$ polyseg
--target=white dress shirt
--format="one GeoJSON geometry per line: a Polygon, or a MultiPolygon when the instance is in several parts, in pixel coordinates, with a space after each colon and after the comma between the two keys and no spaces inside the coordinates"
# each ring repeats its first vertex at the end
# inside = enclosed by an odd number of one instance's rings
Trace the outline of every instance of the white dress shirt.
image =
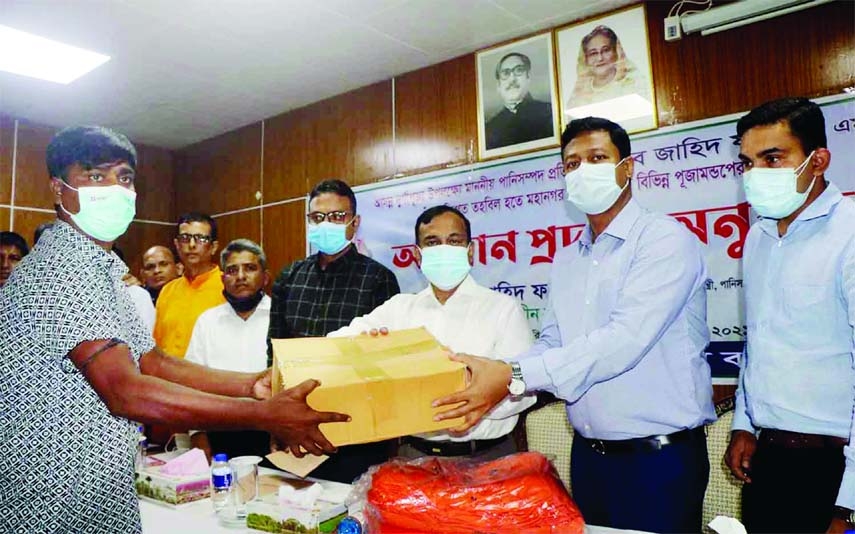
{"type": "Polygon", "coordinates": [[[147,290],[139,286],[126,286],[127,289],[144,325],[146,326],[149,333],[153,332],[156,314],[155,308],[150,295],[147,290]]]}
{"type": "Polygon", "coordinates": [[[200,315],[195,324],[185,358],[190,361],[216,369],[241,372],[259,372],[267,368],[267,335],[270,317],[271,298],[265,294],[253,313],[245,320],[238,316],[230,304],[226,303],[207,310],[200,315]]]}
{"type": "MultiPolygon", "coordinates": [[[[356,335],[374,328],[386,327],[392,331],[423,326],[441,343],[453,351],[497,359],[507,359],[526,351],[533,342],[532,332],[519,301],[510,296],[493,291],[477,284],[471,276],[467,276],[454,293],[444,304],[439,303],[430,286],[416,294],[397,294],[369,314],[353,319],[350,325],[330,333],[331,338],[356,335]]],[[[534,404],[537,399],[533,395],[515,399],[507,398],[486,415],[482,421],[463,436],[452,436],[442,431],[419,436],[427,439],[461,441],[493,439],[509,434],[516,425],[519,413],[534,404]]]]}

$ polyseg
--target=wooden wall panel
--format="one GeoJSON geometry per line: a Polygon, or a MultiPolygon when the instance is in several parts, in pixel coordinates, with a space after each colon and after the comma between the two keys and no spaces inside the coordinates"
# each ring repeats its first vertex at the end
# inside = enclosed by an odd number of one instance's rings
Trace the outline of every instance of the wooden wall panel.
{"type": "Polygon", "coordinates": [[[0,204],[9,204],[11,199],[11,181],[13,150],[14,122],[12,118],[0,114],[0,204]]]}
{"type": "Polygon", "coordinates": [[[253,210],[236,214],[228,215],[216,218],[218,229],[218,238],[220,250],[234,239],[245,238],[253,241],[259,244],[261,237],[261,231],[260,210],[253,210]]]}
{"type": "MultiPolygon", "coordinates": [[[[0,231],[10,231],[10,209],[8,208],[0,207],[0,231]]],[[[30,243],[30,239],[28,237],[28,243],[30,243]]]]}
{"type": "Polygon", "coordinates": [[[176,216],[189,211],[199,211],[210,214],[215,214],[256,205],[255,193],[260,190],[261,154],[261,123],[254,123],[244,127],[182,149],[176,157],[174,175],[176,216]]]}
{"type": "Polygon", "coordinates": [[[265,171],[264,198],[267,203],[305,195],[315,183],[328,178],[340,178],[352,185],[366,184],[393,174],[392,135],[392,81],[384,81],[349,92],[273,118],[265,123],[265,171]]]}
{"type": "Polygon", "coordinates": [[[270,271],[275,279],[281,269],[294,261],[305,257],[305,202],[301,199],[297,201],[265,208],[263,213],[264,223],[264,239],[262,246],[267,254],[270,271]]]}
{"type": "Polygon", "coordinates": [[[313,128],[313,107],[307,107],[282,114],[265,121],[264,148],[264,202],[269,203],[305,195],[310,190],[309,181],[309,154],[313,128]]]}
{"type": "MultiPolygon", "coordinates": [[[[31,246],[33,245],[33,240],[35,229],[41,224],[54,221],[57,216],[53,213],[48,213],[32,211],[24,211],[16,209],[14,213],[14,231],[24,237],[31,246]]],[[[8,212],[6,218],[8,223],[8,212]]]]}
{"type": "Polygon", "coordinates": [[[149,247],[156,245],[171,246],[176,228],[172,225],[168,225],[133,222],[125,234],[117,240],[116,244],[124,254],[126,263],[132,273],[139,278],[142,262],[142,255],[149,247]]]}
{"type": "Polygon", "coordinates": [[[23,120],[19,120],[16,162],[16,181],[15,204],[22,206],[53,209],[53,200],[49,187],[49,177],[45,162],[45,154],[47,146],[57,129],[50,127],[36,124],[23,120]]]}
{"type": "Polygon", "coordinates": [[[177,213],[175,213],[175,195],[173,175],[173,156],[169,150],[145,145],[137,144],[137,168],[136,179],[137,201],[137,218],[165,222],[171,222],[177,219],[177,213]]]}
{"type": "Polygon", "coordinates": [[[767,100],[788,96],[816,97],[840,92],[844,87],[855,86],[855,32],[852,27],[855,16],[855,2],[834,2],[769,20],[707,36],[693,34],[671,44],[662,39],[664,20],[672,2],[647,2],[649,32],[660,126],[690,121],[747,110],[767,100]]]}
{"type": "Polygon", "coordinates": [[[471,54],[403,75],[395,79],[396,140],[395,145],[395,161],[398,173],[408,174],[450,165],[474,161],[477,156],[477,117],[476,72],[474,55],[471,54]]]}

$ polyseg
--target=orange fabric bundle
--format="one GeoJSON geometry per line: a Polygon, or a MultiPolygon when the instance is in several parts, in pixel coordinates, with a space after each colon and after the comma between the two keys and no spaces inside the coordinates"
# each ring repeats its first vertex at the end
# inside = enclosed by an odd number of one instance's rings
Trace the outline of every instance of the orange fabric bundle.
{"type": "Polygon", "coordinates": [[[467,460],[427,458],[411,461],[393,460],[379,467],[373,477],[367,495],[366,518],[369,532],[386,534],[421,533],[428,532],[440,534],[501,533],[517,533],[534,534],[558,532],[565,534],[581,534],[584,530],[584,522],[578,509],[543,455],[529,452],[515,454],[489,462],[479,463],[467,460]]]}

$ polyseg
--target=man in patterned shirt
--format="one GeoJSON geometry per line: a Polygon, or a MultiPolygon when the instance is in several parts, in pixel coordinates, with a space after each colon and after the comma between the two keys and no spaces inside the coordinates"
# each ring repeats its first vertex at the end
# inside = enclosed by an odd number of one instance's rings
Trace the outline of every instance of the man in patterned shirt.
{"type": "Polygon", "coordinates": [[[317,428],[321,422],[347,420],[347,415],[316,413],[305,404],[305,397],[318,383],[311,380],[271,398],[269,373],[237,373],[214,370],[163,355],[138,317],[122,279],[128,268],[110,251],[113,241],[125,232],[135,213],[135,149],[124,136],[100,127],[77,127],[59,131],[46,150],[54,203],[59,206],[57,223],[33,252],[20,263],[0,295],[0,532],[43,533],[124,533],[142,532],[133,481],[133,428],[129,420],[174,424],[197,428],[267,430],[299,457],[304,449],[313,454],[334,450],[317,428]]]}
{"type": "MultiPolygon", "coordinates": [[[[379,263],[359,253],[352,241],[360,223],[355,196],[350,187],[342,180],[327,180],[316,185],[310,194],[307,228],[308,240],[317,252],[284,268],[273,286],[268,341],[269,362],[272,356],[269,340],[274,339],[324,336],[350,323],[354,318],[367,314],[400,291],[396,278],[391,271],[379,263]]],[[[388,442],[375,443],[342,447],[337,454],[310,474],[314,477],[348,483],[365,472],[371,466],[387,460],[392,447],[388,442]]]]}

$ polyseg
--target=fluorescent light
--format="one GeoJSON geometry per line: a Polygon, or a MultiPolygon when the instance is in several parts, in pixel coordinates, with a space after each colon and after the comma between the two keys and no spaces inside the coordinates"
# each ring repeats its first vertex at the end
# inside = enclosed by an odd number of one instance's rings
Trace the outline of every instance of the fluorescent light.
{"type": "Polygon", "coordinates": [[[69,83],[108,61],[111,57],[51,40],[6,26],[0,25],[0,70],[16,74],[64,84],[69,83]]]}
{"type": "Polygon", "coordinates": [[[637,94],[632,94],[595,103],[567,109],[564,114],[569,118],[578,118],[591,116],[596,117],[603,117],[618,123],[633,119],[652,115],[654,110],[651,102],[637,94]]]}

